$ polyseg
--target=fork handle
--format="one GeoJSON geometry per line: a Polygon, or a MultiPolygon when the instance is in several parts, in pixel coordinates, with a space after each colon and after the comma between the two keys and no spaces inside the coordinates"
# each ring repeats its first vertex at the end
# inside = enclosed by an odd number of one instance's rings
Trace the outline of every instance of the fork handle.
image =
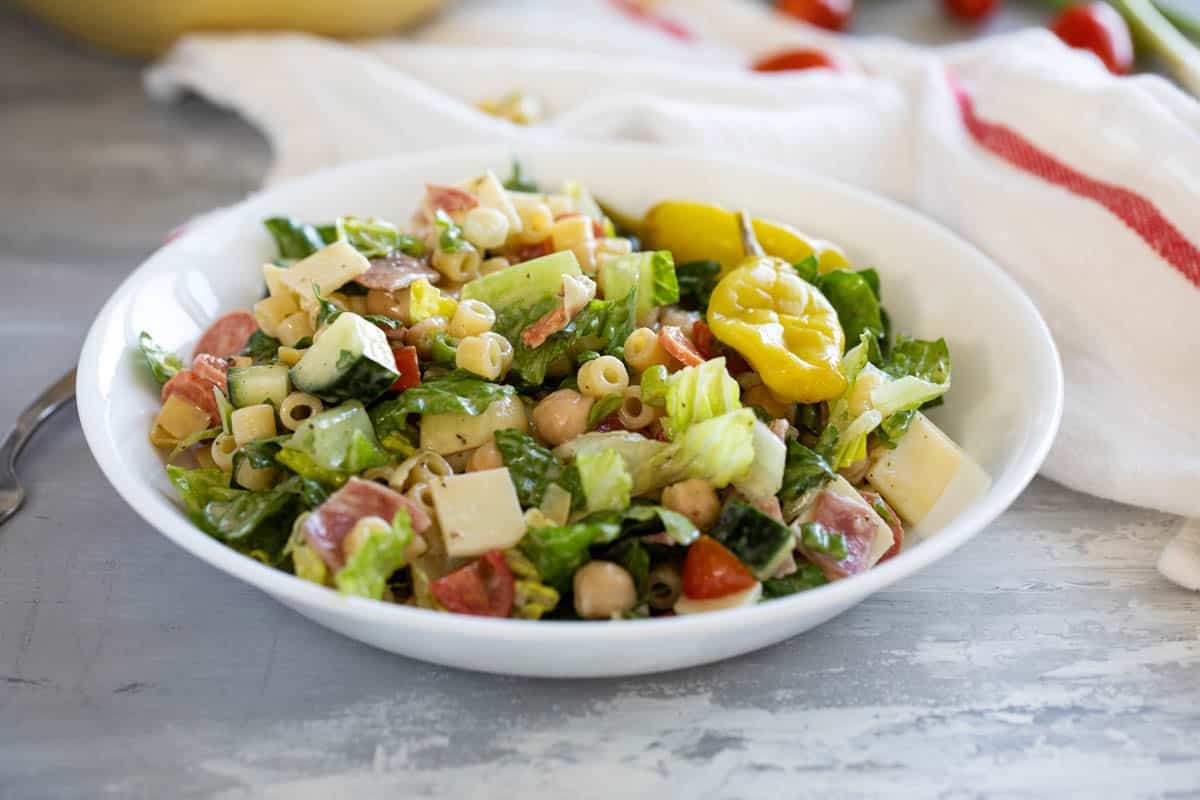
{"type": "Polygon", "coordinates": [[[75,393],[76,370],[72,369],[44,392],[20,414],[16,424],[0,447],[0,463],[11,467],[32,435],[42,423],[65,405],[73,401],[75,393]]]}

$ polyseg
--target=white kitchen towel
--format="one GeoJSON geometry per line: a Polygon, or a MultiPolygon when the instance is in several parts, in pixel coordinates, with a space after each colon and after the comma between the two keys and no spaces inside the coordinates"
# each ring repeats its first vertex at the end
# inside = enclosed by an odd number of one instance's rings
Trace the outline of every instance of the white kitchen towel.
{"type": "Polygon", "coordinates": [[[494,0],[463,3],[412,36],[345,44],[295,34],[194,36],[183,41],[146,75],[150,93],[167,100],[188,89],[237,111],[265,133],[275,153],[270,182],[352,159],[460,145],[536,139],[627,140],[730,154],[824,173],[915,207],[963,235],[1002,264],[1033,298],[1057,337],[1066,375],[1066,409],[1060,433],[1043,473],[1073,488],[1121,501],[1200,518],[1200,105],[1158,76],[1113,78],[1091,54],[1069,50],[1047,31],[1031,30],[936,50],[886,39],[843,37],[808,28],[749,0],[681,0],[645,7],[631,0],[494,0]],[[747,68],[756,57],[796,46],[816,46],[844,57],[855,70],[759,74],[747,68]],[[497,98],[515,88],[541,97],[550,113],[545,123],[525,129],[475,111],[474,101],[497,98]]]}

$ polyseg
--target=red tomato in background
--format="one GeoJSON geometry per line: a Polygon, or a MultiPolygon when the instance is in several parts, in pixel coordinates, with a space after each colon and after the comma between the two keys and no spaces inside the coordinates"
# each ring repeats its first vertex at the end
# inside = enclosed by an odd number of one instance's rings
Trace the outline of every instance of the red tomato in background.
{"type": "Polygon", "coordinates": [[[953,15],[962,20],[974,22],[982,20],[991,14],[1000,4],[1000,0],[941,0],[942,6],[953,15]]]}
{"type": "Polygon", "coordinates": [[[495,549],[489,551],[477,560],[432,582],[429,588],[441,605],[450,612],[481,616],[506,617],[512,612],[515,593],[513,576],[502,551],[495,549]]]}
{"type": "Polygon", "coordinates": [[[701,536],[689,548],[685,559],[682,576],[682,591],[687,597],[698,600],[720,598],[749,588],[755,584],[756,580],[745,565],[725,547],[709,536],[701,536]]]}
{"type": "MultiPolygon", "coordinates": [[[[845,69],[845,64],[835,57],[821,50],[801,48],[779,52],[759,59],[752,64],[752,70],[760,72],[777,72],[812,69],[831,69],[837,71],[845,69]]],[[[696,341],[698,348],[700,343],[696,341]]]]}
{"type": "Polygon", "coordinates": [[[833,31],[841,31],[848,25],[853,15],[853,0],[777,0],[776,6],[777,10],[813,25],[833,31]]]}
{"type": "Polygon", "coordinates": [[[1053,22],[1051,29],[1063,42],[1074,48],[1089,50],[1098,56],[1112,73],[1119,75],[1127,74],[1131,69],[1134,57],[1134,49],[1129,29],[1125,21],[1117,11],[1105,2],[1090,2],[1076,5],[1067,9],[1053,22]]]}

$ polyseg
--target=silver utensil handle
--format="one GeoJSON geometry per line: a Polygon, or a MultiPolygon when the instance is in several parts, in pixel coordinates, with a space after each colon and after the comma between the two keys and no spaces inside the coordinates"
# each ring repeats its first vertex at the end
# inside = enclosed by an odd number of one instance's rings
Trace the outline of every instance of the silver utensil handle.
{"type": "Polygon", "coordinates": [[[76,370],[72,369],[44,392],[21,413],[15,426],[0,446],[0,464],[13,465],[28,440],[42,423],[65,405],[74,400],[75,392],[76,370]]]}

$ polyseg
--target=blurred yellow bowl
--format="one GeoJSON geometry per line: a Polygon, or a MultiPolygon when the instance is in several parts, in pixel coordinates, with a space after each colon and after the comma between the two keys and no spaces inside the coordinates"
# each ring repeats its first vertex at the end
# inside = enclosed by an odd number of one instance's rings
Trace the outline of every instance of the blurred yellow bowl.
{"type": "Polygon", "coordinates": [[[193,31],[272,30],[294,30],[335,37],[356,37],[376,35],[403,28],[435,14],[447,0],[344,0],[338,3],[327,0],[86,0],[16,0],[18,4],[46,22],[72,36],[104,49],[135,56],[155,56],[184,34],[193,31]]]}

